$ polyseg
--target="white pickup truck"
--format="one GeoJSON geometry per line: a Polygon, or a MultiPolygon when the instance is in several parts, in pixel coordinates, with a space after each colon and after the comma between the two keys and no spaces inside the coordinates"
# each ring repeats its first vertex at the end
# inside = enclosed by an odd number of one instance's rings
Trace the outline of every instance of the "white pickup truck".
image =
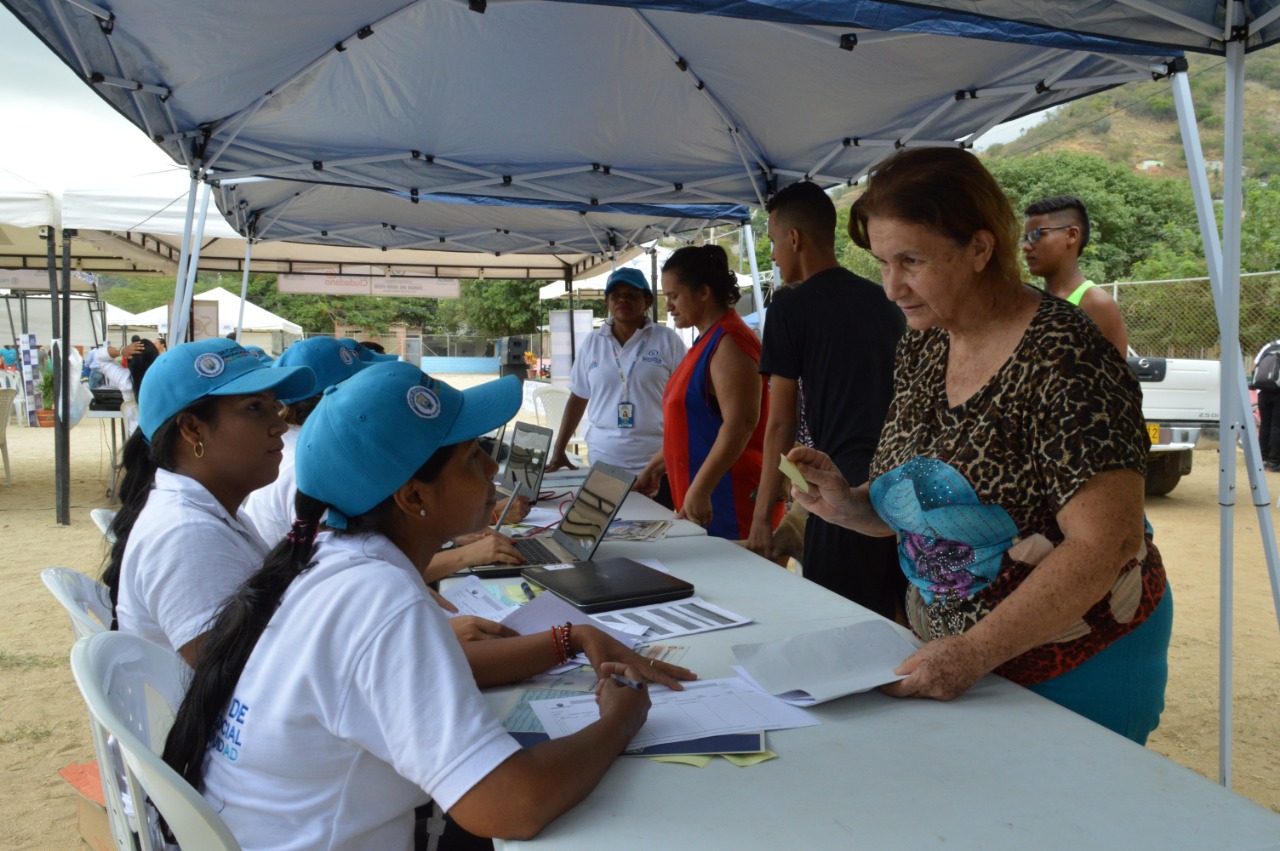
{"type": "Polygon", "coordinates": [[[1216,440],[1219,425],[1220,385],[1220,363],[1215,360],[1180,359],[1130,356],[1127,361],[1138,377],[1143,391],[1143,411],[1152,444],[1148,461],[1146,491],[1147,495],[1164,495],[1173,490],[1182,476],[1190,473],[1194,448],[1202,441],[1216,440]]]}

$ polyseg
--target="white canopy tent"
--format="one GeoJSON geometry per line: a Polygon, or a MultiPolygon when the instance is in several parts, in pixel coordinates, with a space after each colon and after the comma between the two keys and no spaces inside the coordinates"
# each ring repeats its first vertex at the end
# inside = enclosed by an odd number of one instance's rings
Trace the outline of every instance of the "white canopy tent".
{"type": "MultiPolygon", "coordinates": [[[[195,300],[214,302],[218,305],[219,323],[218,333],[224,335],[236,331],[254,334],[266,334],[279,333],[285,335],[292,342],[302,338],[303,327],[250,302],[243,303],[243,313],[237,328],[237,317],[241,315],[242,304],[240,295],[218,286],[208,291],[195,296],[195,300]]],[[[161,306],[133,315],[131,325],[141,327],[154,327],[162,333],[168,333],[169,311],[168,305],[161,306]]]]}
{"type": "MultiPolygon", "coordinates": [[[[996,123],[1131,80],[1170,75],[1183,131],[1224,345],[1223,435],[1243,437],[1280,616],[1280,577],[1256,437],[1244,427],[1245,391],[1238,349],[1238,285],[1244,56],[1280,39],[1280,0],[759,0],[670,0],[628,3],[383,0],[355,7],[335,0],[275,4],[268,20],[259,4],[242,0],[214,7],[188,0],[158,4],[158,0],[118,0],[109,9],[79,0],[2,0],[107,99],[196,175],[298,177],[322,172],[348,183],[417,195],[463,193],[590,203],[697,201],[760,203],[779,185],[804,176],[829,186],[855,179],[897,145],[967,144],[996,123]],[[1224,231],[1219,239],[1179,50],[1220,54],[1228,59],[1224,231]],[[216,32],[220,38],[190,38],[186,32],[216,32]],[[180,32],[169,24],[176,16],[188,23],[180,32]]],[[[1226,464],[1221,475],[1223,606],[1223,783],[1229,779],[1230,619],[1234,465],[1226,464]]]]}

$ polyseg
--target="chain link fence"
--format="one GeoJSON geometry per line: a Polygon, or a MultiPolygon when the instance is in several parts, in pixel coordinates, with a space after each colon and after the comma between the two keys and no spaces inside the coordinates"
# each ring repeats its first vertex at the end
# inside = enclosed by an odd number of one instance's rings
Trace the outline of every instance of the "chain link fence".
{"type": "MultiPolygon", "coordinates": [[[[1220,357],[1221,347],[1210,281],[1206,278],[1169,281],[1118,283],[1104,285],[1116,300],[1128,329],[1130,348],[1140,356],[1213,359],[1220,357]]],[[[1280,271],[1241,275],[1240,320],[1240,343],[1244,357],[1251,368],[1253,355],[1267,342],[1280,338],[1280,271]]]]}

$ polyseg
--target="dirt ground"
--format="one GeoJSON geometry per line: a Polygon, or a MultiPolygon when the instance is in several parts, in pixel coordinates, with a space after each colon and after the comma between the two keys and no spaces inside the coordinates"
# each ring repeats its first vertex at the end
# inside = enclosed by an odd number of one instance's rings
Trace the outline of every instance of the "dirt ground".
{"type": "MultiPolygon", "coordinates": [[[[42,585],[38,572],[48,565],[68,566],[97,575],[104,552],[102,538],[88,514],[95,507],[113,507],[105,493],[110,479],[110,447],[103,421],[85,421],[72,431],[71,526],[55,524],[52,429],[8,428],[13,485],[0,485],[0,585],[11,612],[0,625],[0,849],[76,849],[75,795],[56,773],[67,763],[94,758],[83,707],[66,663],[71,637],[68,619],[42,585]]],[[[1174,587],[1176,606],[1166,713],[1149,747],[1210,778],[1217,779],[1218,563],[1217,452],[1197,452],[1193,472],[1170,496],[1153,499],[1147,508],[1174,587]]],[[[1280,812],[1280,635],[1260,543],[1258,517],[1248,500],[1236,510],[1235,604],[1234,789],[1262,805],[1280,812]]],[[[1268,487],[1280,488],[1280,476],[1269,475],[1268,487]]],[[[1247,479],[1240,468],[1241,492],[1248,493],[1247,479]]]]}

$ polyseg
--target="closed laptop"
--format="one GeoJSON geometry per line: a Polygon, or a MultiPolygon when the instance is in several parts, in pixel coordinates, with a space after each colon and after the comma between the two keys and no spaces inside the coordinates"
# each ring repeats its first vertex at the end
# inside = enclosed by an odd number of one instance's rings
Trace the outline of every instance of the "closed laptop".
{"type": "Polygon", "coordinates": [[[520,575],[537,583],[584,612],[590,613],[683,599],[695,593],[691,583],[625,558],[609,558],[568,564],[525,567],[520,575]]]}

